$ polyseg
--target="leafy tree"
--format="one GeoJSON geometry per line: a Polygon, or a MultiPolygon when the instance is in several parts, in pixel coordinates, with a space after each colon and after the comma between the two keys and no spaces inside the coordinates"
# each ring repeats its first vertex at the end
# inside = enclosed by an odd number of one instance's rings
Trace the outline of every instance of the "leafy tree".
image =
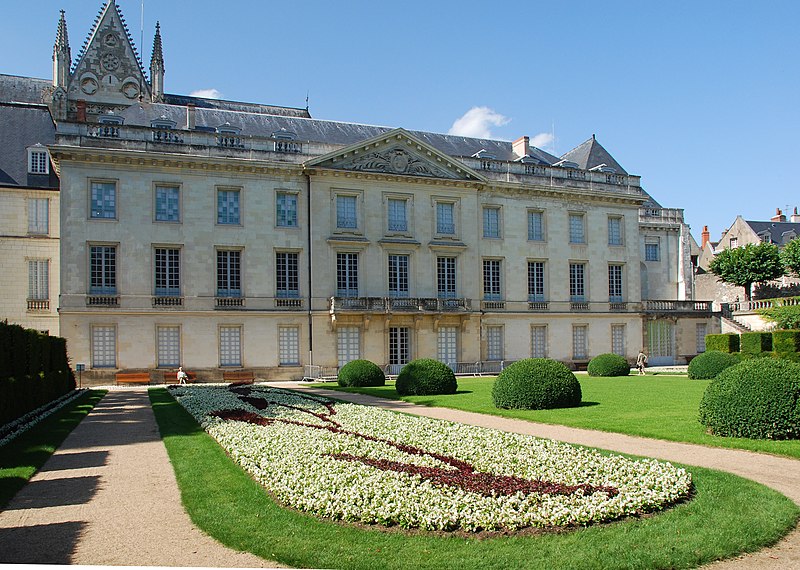
{"type": "Polygon", "coordinates": [[[800,305],[782,305],[779,301],[776,305],[770,308],[757,310],[764,318],[776,324],[776,330],[785,330],[800,329],[800,305]]]}
{"type": "Polygon", "coordinates": [[[795,238],[784,247],[781,253],[781,258],[786,270],[786,274],[792,274],[795,276],[800,277],[800,238],[795,238]]]}
{"type": "Polygon", "coordinates": [[[735,285],[744,287],[744,300],[750,300],[752,284],[778,278],[784,275],[784,266],[781,260],[781,256],[776,246],[768,243],[748,244],[742,247],[733,248],[724,250],[715,256],[709,266],[709,270],[723,281],[735,285]]]}

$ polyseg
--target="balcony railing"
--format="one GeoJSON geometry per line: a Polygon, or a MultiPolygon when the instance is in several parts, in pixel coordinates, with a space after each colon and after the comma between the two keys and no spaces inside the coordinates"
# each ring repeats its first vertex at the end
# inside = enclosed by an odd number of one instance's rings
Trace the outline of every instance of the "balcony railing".
{"type": "Polygon", "coordinates": [[[610,302],[609,305],[609,309],[612,311],[627,311],[627,303],[625,302],[610,302]]]}
{"type": "Polygon", "coordinates": [[[528,311],[548,311],[549,307],[548,302],[544,301],[528,301],[528,311]]]}
{"type": "Polygon", "coordinates": [[[167,129],[154,129],[152,133],[152,140],[155,142],[178,144],[183,144],[184,140],[180,133],[180,132],[167,129]]]}
{"type": "Polygon", "coordinates": [[[152,297],[152,303],[153,307],[178,307],[183,306],[183,298],[179,296],[161,296],[160,295],[152,297]]]}
{"type": "Polygon", "coordinates": [[[120,130],[119,125],[103,124],[99,124],[95,125],[88,125],[87,130],[87,136],[99,138],[119,138],[120,134],[120,130]]]}
{"type": "Polygon", "coordinates": [[[589,311],[589,302],[585,302],[581,301],[583,302],[570,302],[570,310],[573,311],[589,311]]]}
{"type": "Polygon", "coordinates": [[[27,311],[49,311],[50,307],[50,303],[49,299],[27,299],[27,311]]]}
{"type": "Polygon", "coordinates": [[[785,297],[787,298],[767,299],[760,300],[740,301],[723,304],[723,310],[727,310],[731,312],[753,312],[762,309],[771,308],[777,306],[795,306],[800,305],[800,297],[785,297]],[[724,308],[727,304],[727,309],[724,308]]]}
{"type": "Polygon", "coordinates": [[[245,305],[245,301],[244,297],[215,297],[215,308],[220,309],[234,309],[243,308],[245,305]]]}
{"type": "Polygon", "coordinates": [[[302,309],[304,305],[303,298],[275,298],[275,307],[282,309],[302,309]]]}
{"type": "Polygon", "coordinates": [[[86,305],[89,306],[117,307],[119,306],[119,295],[87,295],[86,298],[86,305]]]}
{"type": "Polygon", "coordinates": [[[712,301],[676,300],[648,300],[644,302],[644,308],[645,312],[679,312],[712,313],[712,301]]]}
{"type": "Polygon", "coordinates": [[[405,298],[391,297],[331,297],[330,302],[330,312],[343,311],[378,312],[386,313],[397,312],[462,312],[471,310],[471,304],[469,299],[461,298],[421,298],[409,297],[405,298]]]}

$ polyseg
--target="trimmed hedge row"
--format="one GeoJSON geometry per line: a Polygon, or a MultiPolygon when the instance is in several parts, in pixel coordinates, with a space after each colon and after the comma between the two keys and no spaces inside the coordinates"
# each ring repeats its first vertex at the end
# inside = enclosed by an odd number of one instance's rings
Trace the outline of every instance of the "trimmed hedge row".
{"type": "Polygon", "coordinates": [[[776,330],[771,332],[754,332],[744,333],[740,335],[733,333],[706,335],[706,350],[737,354],[746,359],[768,357],[796,362],[800,362],[800,330],[776,330]]]}
{"type": "Polygon", "coordinates": [[[730,353],[739,351],[740,347],[740,339],[738,334],[732,333],[728,333],[724,334],[708,334],[705,338],[705,346],[706,350],[710,350],[730,353]]]}

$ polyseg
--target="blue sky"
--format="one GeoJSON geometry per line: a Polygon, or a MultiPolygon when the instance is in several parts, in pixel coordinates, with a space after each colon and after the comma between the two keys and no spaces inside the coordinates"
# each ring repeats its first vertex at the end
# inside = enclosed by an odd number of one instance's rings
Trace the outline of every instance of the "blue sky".
{"type": "MultiPolygon", "coordinates": [[[[145,0],[143,55],[148,68],[156,19],[161,22],[168,92],[184,94],[213,89],[227,99],[303,107],[308,93],[313,117],[448,133],[456,122],[477,106],[457,127],[465,134],[486,134],[509,141],[526,134],[551,153],[562,154],[594,135],[627,171],[642,176],[642,184],[663,206],[682,208],[697,240],[706,223],[714,240],[741,214],[747,219],[766,220],[779,208],[800,206],[800,176],[797,170],[800,87],[800,3],[795,1],[547,2],[317,2],[262,2],[238,0],[145,0]]],[[[77,55],[103,0],[41,0],[37,2],[4,2],[0,31],[0,73],[48,78],[52,77],[52,47],[60,8],[65,10],[73,56],[77,55]]],[[[142,0],[118,0],[137,46],[140,42],[142,0]]]]}

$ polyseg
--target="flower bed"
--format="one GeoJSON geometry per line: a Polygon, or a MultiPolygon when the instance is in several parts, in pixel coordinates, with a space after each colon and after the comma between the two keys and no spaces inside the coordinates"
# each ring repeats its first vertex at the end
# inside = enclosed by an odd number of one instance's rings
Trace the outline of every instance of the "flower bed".
{"type": "Polygon", "coordinates": [[[283,504],[334,520],[435,530],[500,531],[530,527],[545,527],[589,524],[660,509],[689,495],[691,474],[670,464],[651,460],[633,460],[543,439],[432,419],[407,416],[365,406],[341,403],[293,392],[253,386],[221,387],[179,387],[171,389],[172,394],[230,454],[283,504]]]}

